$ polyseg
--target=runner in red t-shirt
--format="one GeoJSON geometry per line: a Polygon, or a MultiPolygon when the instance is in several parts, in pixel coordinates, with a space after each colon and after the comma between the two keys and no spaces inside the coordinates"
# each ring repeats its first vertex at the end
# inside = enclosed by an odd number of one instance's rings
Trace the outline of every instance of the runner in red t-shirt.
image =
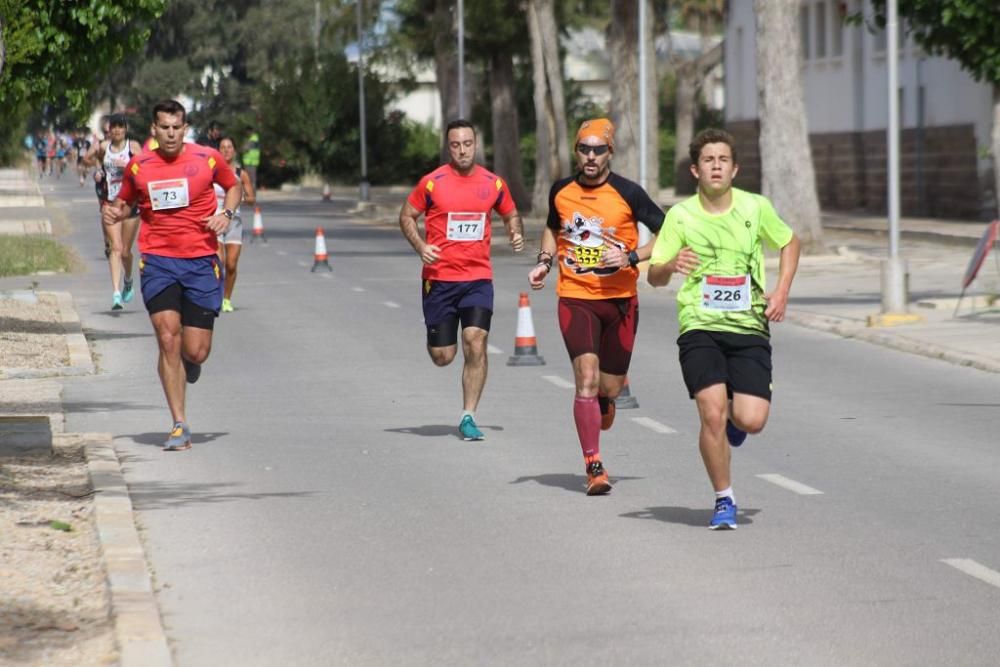
{"type": "Polygon", "coordinates": [[[465,440],[482,440],[484,436],[477,426],[474,417],[487,375],[487,341],[493,310],[492,268],[490,259],[491,213],[494,209],[501,215],[514,251],[519,253],[524,247],[521,220],[508,188],[502,179],[475,163],[477,137],[473,126],[466,120],[456,120],[447,125],[446,134],[450,161],[422,178],[402,206],[399,221],[402,232],[423,261],[422,282],[423,307],[429,356],[438,367],[450,364],[456,356],[458,327],[461,323],[464,358],[463,381],[463,412],[458,431],[465,440]],[[425,214],[425,239],[418,232],[417,219],[425,214]]]}
{"type": "Polygon", "coordinates": [[[223,279],[217,256],[217,235],[226,231],[242,195],[240,183],[227,163],[215,149],[183,142],[187,127],[185,107],[173,100],[163,100],[153,107],[152,133],[158,144],[157,150],[132,157],[127,165],[118,197],[104,208],[104,224],[113,224],[123,219],[137,203],[143,223],[139,237],[141,290],[159,345],[159,373],[174,424],[163,449],[170,451],[189,449],[191,445],[190,431],[185,419],[185,381],[195,383],[210,352],[214,323],[221,307],[223,279]],[[223,210],[218,213],[213,183],[219,183],[226,191],[223,210]]]}

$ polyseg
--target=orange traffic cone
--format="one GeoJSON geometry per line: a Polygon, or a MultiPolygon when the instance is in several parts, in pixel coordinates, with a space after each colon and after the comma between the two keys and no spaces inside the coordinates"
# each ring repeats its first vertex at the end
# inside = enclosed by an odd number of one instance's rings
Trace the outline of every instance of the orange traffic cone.
{"type": "Polygon", "coordinates": [[[534,330],[528,294],[521,291],[519,300],[518,315],[514,354],[508,358],[507,366],[532,366],[545,365],[544,359],[537,354],[537,343],[534,330]]]}
{"type": "Polygon", "coordinates": [[[331,191],[329,183],[324,183],[323,191],[322,193],[322,197],[324,201],[329,201],[331,198],[331,191]]]}
{"type": "Polygon", "coordinates": [[[328,257],[324,232],[321,226],[316,229],[314,263],[311,272],[315,272],[320,268],[324,268],[328,271],[333,271],[328,262],[328,257]]]}
{"type": "Polygon", "coordinates": [[[636,397],[633,396],[630,391],[628,377],[626,376],[622,390],[615,399],[615,405],[617,409],[634,409],[640,407],[636,397]]]}
{"type": "Polygon", "coordinates": [[[254,209],[252,228],[251,244],[259,240],[264,243],[268,243],[264,234],[264,228],[260,208],[259,206],[254,209]]]}

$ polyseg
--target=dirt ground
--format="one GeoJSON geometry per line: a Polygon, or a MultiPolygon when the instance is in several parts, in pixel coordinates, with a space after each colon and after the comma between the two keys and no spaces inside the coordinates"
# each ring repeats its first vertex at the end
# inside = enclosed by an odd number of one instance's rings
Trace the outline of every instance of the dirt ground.
{"type": "MultiPolygon", "coordinates": [[[[0,665],[77,666],[114,664],[117,660],[104,570],[93,515],[93,501],[82,447],[71,438],[56,436],[57,446],[51,451],[13,455],[0,448],[0,645],[0,665]]],[[[34,304],[0,296],[0,368],[49,369],[69,364],[55,300],[44,296],[34,304]]],[[[32,380],[0,379],[0,415],[39,413],[59,408],[44,400],[35,405],[28,389],[32,380]]]]}

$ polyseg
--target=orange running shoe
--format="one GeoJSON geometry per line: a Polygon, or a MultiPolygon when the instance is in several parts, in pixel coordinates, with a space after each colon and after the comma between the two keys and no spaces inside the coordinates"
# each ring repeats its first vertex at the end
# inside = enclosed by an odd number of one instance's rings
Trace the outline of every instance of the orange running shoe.
{"type": "Polygon", "coordinates": [[[586,469],[588,478],[587,491],[588,496],[601,495],[609,493],[612,487],[607,474],[600,459],[593,459],[587,465],[586,469]]]}
{"type": "Polygon", "coordinates": [[[602,431],[606,431],[610,429],[614,421],[616,413],[616,406],[614,400],[610,399],[606,399],[607,407],[606,411],[602,410],[601,419],[601,425],[600,427],[602,431]]]}

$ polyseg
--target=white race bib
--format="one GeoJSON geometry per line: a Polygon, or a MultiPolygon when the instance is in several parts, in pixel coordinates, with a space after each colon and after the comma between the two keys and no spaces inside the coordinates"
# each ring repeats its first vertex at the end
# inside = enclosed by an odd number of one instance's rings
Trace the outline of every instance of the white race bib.
{"type": "Polygon", "coordinates": [[[741,276],[717,276],[707,275],[703,277],[702,286],[702,307],[710,310],[731,311],[746,311],[751,309],[751,278],[749,273],[741,276]]]}
{"type": "Polygon", "coordinates": [[[447,240],[465,242],[483,241],[486,221],[486,213],[449,212],[447,222],[447,240]]]}
{"type": "Polygon", "coordinates": [[[169,180],[152,181],[148,183],[148,192],[153,210],[160,210],[182,208],[189,205],[188,179],[173,179],[169,180]]]}

